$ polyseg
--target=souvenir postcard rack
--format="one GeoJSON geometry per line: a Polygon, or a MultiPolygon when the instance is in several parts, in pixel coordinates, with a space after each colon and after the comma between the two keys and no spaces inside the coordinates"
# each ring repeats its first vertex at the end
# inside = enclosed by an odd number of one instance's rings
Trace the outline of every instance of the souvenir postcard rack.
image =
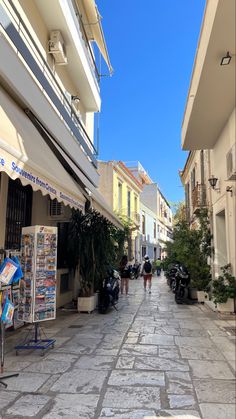
{"type": "MultiPolygon", "coordinates": [[[[0,280],[0,348],[1,358],[0,373],[2,374],[4,371],[5,346],[5,329],[8,327],[12,327],[17,322],[15,316],[9,323],[5,323],[2,318],[3,316],[3,312],[2,305],[6,297],[11,300],[14,305],[14,316],[15,314],[15,310],[17,314],[18,302],[18,294],[19,290],[17,289],[17,285],[12,285],[12,283],[9,285],[5,285],[0,280]]],[[[1,266],[6,257],[13,256],[13,254],[19,258],[19,252],[15,251],[0,249],[0,264],[1,266]]],[[[16,373],[8,375],[0,376],[0,385],[1,383],[6,389],[7,385],[4,380],[11,377],[16,377],[20,374],[16,373]]],[[[24,323],[20,322],[21,326],[24,323]]]]}
{"type": "Polygon", "coordinates": [[[21,250],[22,258],[22,269],[24,276],[20,281],[19,288],[18,320],[34,324],[33,338],[25,341],[21,345],[17,345],[15,349],[17,354],[19,349],[46,349],[50,346],[54,345],[55,340],[51,339],[41,339],[39,323],[56,318],[56,278],[57,256],[57,227],[45,226],[32,226],[30,227],[23,227],[22,232],[21,250]]]}

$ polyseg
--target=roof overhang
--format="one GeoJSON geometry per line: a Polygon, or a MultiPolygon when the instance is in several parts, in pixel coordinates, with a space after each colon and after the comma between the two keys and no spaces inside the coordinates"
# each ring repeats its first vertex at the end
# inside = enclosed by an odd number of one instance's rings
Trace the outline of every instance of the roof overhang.
{"type": "Polygon", "coordinates": [[[235,106],[235,0],[208,0],[206,6],[198,47],[196,54],[190,86],[182,126],[182,148],[187,150],[208,149],[213,148],[221,132],[232,112],[235,106]],[[221,58],[226,55],[228,50],[232,57],[230,64],[226,66],[220,66],[221,58]]]}

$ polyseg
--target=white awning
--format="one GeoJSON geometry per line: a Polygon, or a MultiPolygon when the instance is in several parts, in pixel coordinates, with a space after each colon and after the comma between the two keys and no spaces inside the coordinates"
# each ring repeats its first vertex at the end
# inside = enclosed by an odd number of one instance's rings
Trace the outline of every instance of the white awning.
{"type": "Polygon", "coordinates": [[[71,207],[84,210],[85,198],[77,185],[58,160],[37,130],[26,115],[7,94],[4,90],[0,88],[0,171],[6,172],[11,179],[20,178],[22,185],[30,185],[34,191],[40,190],[43,195],[49,195],[51,199],[56,199],[71,207]]]}
{"type": "Polygon", "coordinates": [[[82,22],[85,24],[85,28],[86,30],[88,25],[89,26],[89,31],[86,31],[90,33],[89,39],[94,40],[96,43],[109,69],[111,75],[113,71],[111,64],[102,28],[101,21],[101,15],[100,15],[97,7],[94,0],[77,0],[78,4],[82,1],[83,7],[85,11],[87,19],[86,25],[84,21],[82,22]]]}
{"type": "Polygon", "coordinates": [[[58,150],[62,156],[64,160],[68,163],[73,171],[78,177],[83,184],[85,188],[86,193],[92,204],[92,207],[99,212],[117,227],[123,230],[123,226],[120,220],[114,213],[111,207],[107,203],[96,187],[94,187],[91,183],[76,165],[62,149],[51,137],[51,141],[58,150]]]}

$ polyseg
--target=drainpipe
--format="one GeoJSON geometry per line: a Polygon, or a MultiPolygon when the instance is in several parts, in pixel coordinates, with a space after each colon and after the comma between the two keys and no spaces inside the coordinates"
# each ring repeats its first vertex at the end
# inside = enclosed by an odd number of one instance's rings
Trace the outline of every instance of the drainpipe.
{"type": "MultiPolygon", "coordinates": [[[[213,220],[213,209],[212,196],[212,192],[211,188],[208,187],[209,194],[209,202],[210,214],[209,218],[210,222],[210,229],[213,236],[214,228],[213,230],[214,225],[213,220]]],[[[208,167],[208,175],[211,176],[211,150],[208,149],[207,151],[208,167]]],[[[211,259],[211,262],[212,278],[215,279],[215,256],[213,252],[211,259]]],[[[213,242],[213,246],[214,244],[214,236],[212,240],[213,242]]],[[[215,250],[215,245],[214,247],[214,252],[215,250]]]]}

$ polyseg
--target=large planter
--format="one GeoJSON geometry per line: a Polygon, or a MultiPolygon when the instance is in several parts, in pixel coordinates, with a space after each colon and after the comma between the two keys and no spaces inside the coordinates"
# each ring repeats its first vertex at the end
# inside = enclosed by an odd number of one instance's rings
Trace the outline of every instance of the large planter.
{"type": "Polygon", "coordinates": [[[209,300],[209,296],[207,292],[203,291],[197,291],[197,298],[199,303],[204,303],[204,302],[209,300]]]}
{"type": "Polygon", "coordinates": [[[91,313],[96,307],[96,301],[97,297],[95,293],[94,295],[93,295],[89,297],[78,297],[78,312],[84,312],[91,313]]]}
{"type": "Polygon", "coordinates": [[[226,303],[217,303],[217,311],[222,312],[227,312],[234,313],[234,300],[233,298],[229,298],[226,303]]]}

